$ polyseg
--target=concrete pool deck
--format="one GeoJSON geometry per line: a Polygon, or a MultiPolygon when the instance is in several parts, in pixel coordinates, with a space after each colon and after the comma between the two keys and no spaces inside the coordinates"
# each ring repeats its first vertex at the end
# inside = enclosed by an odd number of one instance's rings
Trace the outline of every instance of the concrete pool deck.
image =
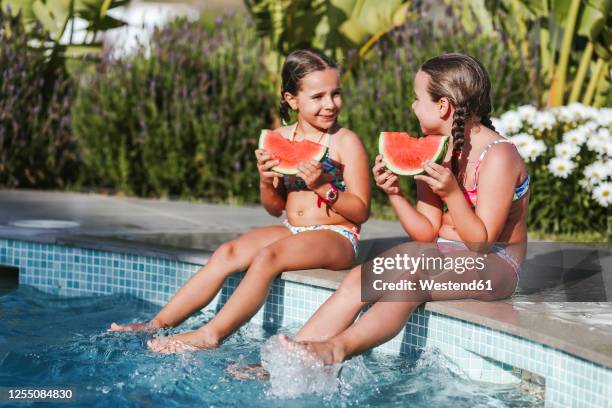
{"type": "MultiPolygon", "coordinates": [[[[197,264],[205,264],[212,250],[221,243],[255,227],[280,224],[281,220],[270,216],[260,207],[244,207],[186,202],[115,197],[101,195],[15,190],[0,190],[0,238],[27,241],[57,244],[174,259],[197,264]],[[77,227],[63,229],[35,228],[19,226],[22,221],[35,219],[72,221],[78,223],[77,227]]],[[[612,369],[612,260],[609,243],[598,249],[580,252],[581,245],[558,244],[553,251],[548,247],[531,257],[531,267],[544,270],[565,252],[574,251],[571,261],[580,266],[577,270],[594,272],[579,277],[555,276],[558,285],[537,290],[531,289],[512,298],[497,302],[463,301],[429,302],[426,309],[536,341],[612,369]],[[572,291],[580,283],[582,291],[593,290],[595,301],[566,301],[573,298],[572,291]]],[[[360,259],[364,259],[398,243],[408,241],[404,232],[398,222],[372,220],[363,225],[360,259]]],[[[335,289],[347,271],[310,270],[283,273],[282,279],[335,289]]]]}

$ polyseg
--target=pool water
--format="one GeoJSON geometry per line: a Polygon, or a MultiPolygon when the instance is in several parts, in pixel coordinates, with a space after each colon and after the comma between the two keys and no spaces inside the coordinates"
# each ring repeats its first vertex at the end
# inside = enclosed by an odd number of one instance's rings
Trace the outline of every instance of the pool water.
{"type": "MultiPolygon", "coordinates": [[[[148,350],[145,343],[151,335],[143,334],[106,332],[110,323],[147,320],[159,310],[159,306],[125,295],[68,297],[42,292],[32,287],[22,285],[17,289],[0,295],[0,387],[71,387],[76,395],[73,403],[53,403],[49,406],[152,406],[169,407],[190,405],[224,407],[230,406],[269,407],[369,406],[454,407],[529,407],[539,405],[536,400],[515,386],[486,385],[468,380],[442,355],[435,350],[426,350],[417,362],[400,357],[374,353],[351,362],[342,372],[341,378],[333,388],[317,393],[293,394],[292,399],[272,387],[268,380],[236,380],[225,371],[229,365],[259,363],[261,346],[275,333],[266,332],[254,324],[247,325],[216,350],[186,353],[177,355],[158,355],[148,350]]],[[[196,315],[170,333],[198,327],[213,316],[210,311],[196,315]]],[[[281,332],[292,333],[296,327],[282,328],[281,332]]]]}

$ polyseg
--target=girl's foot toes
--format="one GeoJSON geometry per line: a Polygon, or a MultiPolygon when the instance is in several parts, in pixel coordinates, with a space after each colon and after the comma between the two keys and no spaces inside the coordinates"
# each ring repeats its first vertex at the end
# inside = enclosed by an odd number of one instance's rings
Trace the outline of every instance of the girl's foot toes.
{"type": "Polygon", "coordinates": [[[269,379],[270,375],[260,364],[252,364],[244,366],[240,366],[237,364],[233,364],[226,367],[225,371],[231,376],[236,379],[241,380],[253,380],[251,379],[265,380],[269,379]]]}
{"type": "Polygon", "coordinates": [[[218,342],[210,338],[198,331],[181,333],[175,336],[165,337],[158,337],[148,341],[148,345],[151,350],[164,354],[181,352],[184,351],[192,351],[204,349],[209,349],[217,347],[218,342]]]}
{"type": "Polygon", "coordinates": [[[113,322],[110,327],[109,331],[142,331],[153,332],[158,330],[161,327],[153,321],[143,323],[137,323],[122,325],[117,324],[113,322]]]}
{"type": "Polygon", "coordinates": [[[110,331],[140,331],[145,329],[145,324],[141,323],[137,323],[124,325],[119,325],[115,323],[112,323],[110,327],[110,331]]]}
{"type": "Polygon", "coordinates": [[[148,347],[153,351],[157,352],[161,354],[167,354],[178,353],[186,351],[195,351],[200,349],[192,345],[179,340],[167,337],[162,337],[160,338],[152,339],[147,342],[148,347]]]}
{"type": "Polygon", "coordinates": [[[319,363],[326,365],[341,363],[344,359],[344,355],[339,347],[328,341],[318,342],[314,342],[308,341],[298,342],[289,338],[285,335],[279,335],[279,343],[286,348],[286,350],[300,358],[305,364],[313,365],[319,363]]]}

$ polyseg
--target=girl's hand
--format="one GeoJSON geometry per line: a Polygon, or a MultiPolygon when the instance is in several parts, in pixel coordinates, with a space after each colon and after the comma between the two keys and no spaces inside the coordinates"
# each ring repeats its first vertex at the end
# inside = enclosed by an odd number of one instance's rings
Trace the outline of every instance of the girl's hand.
{"type": "Polygon", "coordinates": [[[399,180],[398,176],[394,174],[389,170],[385,168],[386,163],[383,160],[383,155],[377,155],[375,160],[375,164],[372,170],[376,184],[379,187],[385,192],[390,195],[401,195],[399,184],[399,180]]]}
{"type": "Polygon", "coordinates": [[[271,170],[272,168],[280,163],[280,161],[272,158],[272,157],[268,152],[263,149],[256,149],[255,153],[257,161],[257,166],[260,177],[261,182],[275,186],[279,185],[278,184],[278,178],[282,178],[284,176],[282,174],[275,172],[271,170]]]}
{"type": "Polygon", "coordinates": [[[312,161],[299,164],[297,168],[297,177],[301,178],[305,183],[308,188],[313,191],[317,189],[329,181],[329,178],[323,177],[324,173],[321,163],[313,159],[312,161]]]}
{"type": "Polygon", "coordinates": [[[414,180],[419,180],[425,182],[431,189],[435,193],[443,200],[446,200],[451,195],[461,191],[455,176],[449,168],[442,166],[431,161],[428,161],[424,163],[423,167],[427,175],[416,175],[414,180]]]}

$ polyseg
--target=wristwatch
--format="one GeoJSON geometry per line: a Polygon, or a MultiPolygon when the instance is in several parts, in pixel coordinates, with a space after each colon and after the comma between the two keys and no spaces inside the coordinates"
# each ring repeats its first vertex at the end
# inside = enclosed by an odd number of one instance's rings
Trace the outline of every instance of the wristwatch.
{"type": "Polygon", "coordinates": [[[330,206],[337,201],[337,200],[339,196],[339,192],[338,188],[334,185],[330,184],[331,188],[327,191],[324,198],[317,194],[317,204],[320,209],[320,207],[322,202],[324,202],[328,205],[330,206]]]}
{"type": "Polygon", "coordinates": [[[330,205],[332,204],[338,199],[339,195],[339,191],[335,185],[331,184],[331,188],[326,192],[326,200],[329,206],[330,205]]]}

